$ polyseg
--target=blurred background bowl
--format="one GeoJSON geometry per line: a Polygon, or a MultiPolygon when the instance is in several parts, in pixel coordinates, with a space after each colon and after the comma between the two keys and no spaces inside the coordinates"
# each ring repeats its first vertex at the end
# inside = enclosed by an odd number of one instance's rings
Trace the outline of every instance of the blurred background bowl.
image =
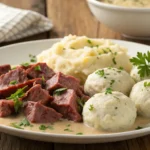
{"type": "Polygon", "coordinates": [[[150,8],[132,8],[120,6],[109,4],[95,0],[87,0],[89,7],[91,11],[94,15],[99,21],[107,26],[113,30],[127,36],[136,37],[149,37],[150,39],[150,8]]]}

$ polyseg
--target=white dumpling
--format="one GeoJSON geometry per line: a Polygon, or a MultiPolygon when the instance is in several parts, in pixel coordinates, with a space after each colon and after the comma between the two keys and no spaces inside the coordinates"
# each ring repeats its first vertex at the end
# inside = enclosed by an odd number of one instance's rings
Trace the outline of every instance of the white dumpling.
{"type": "Polygon", "coordinates": [[[130,94],[130,96],[131,100],[135,103],[137,110],[138,114],[145,117],[150,117],[150,79],[146,79],[148,80],[144,80],[139,82],[134,85],[130,94]]]}
{"type": "Polygon", "coordinates": [[[130,74],[131,77],[137,82],[147,79],[150,79],[150,76],[140,77],[140,74],[137,72],[139,71],[137,67],[135,66],[134,66],[131,71],[130,74]]]}
{"type": "Polygon", "coordinates": [[[99,93],[90,98],[85,104],[83,110],[83,118],[84,124],[89,125],[87,126],[93,127],[97,129],[101,129],[109,131],[118,131],[125,130],[129,128],[134,124],[136,117],[136,109],[135,104],[131,101],[129,97],[126,96],[122,93],[113,91],[112,94],[99,93]]]}
{"type": "Polygon", "coordinates": [[[124,93],[126,95],[128,95],[129,94],[131,89],[135,82],[134,81],[130,76],[125,70],[114,68],[109,68],[111,67],[107,68],[100,69],[96,71],[89,75],[85,83],[84,88],[85,92],[91,96],[97,93],[104,92],[107,88],[111,88],[114,91],[118,91],[124,93]]]}

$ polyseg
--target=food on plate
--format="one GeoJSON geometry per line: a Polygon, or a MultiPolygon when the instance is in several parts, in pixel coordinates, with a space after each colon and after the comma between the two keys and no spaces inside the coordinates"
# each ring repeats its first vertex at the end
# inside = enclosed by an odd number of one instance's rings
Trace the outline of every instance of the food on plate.
{"type": "MultiPolygon", "coordinates": [[[[16,113],[19,114],[22,110],[26,117],[30,122],[39,123],[52,123],[58,121],[63,118],[65,119],[72,120],[79,123],[82,119],[79,102],[81,103],[87,101],[90,97],[84,93],[83,88],[80,84],[79,80],[71,76],[67,76],[60,72],[56,73],[44,63],[37,63],[25,67],[23,66],[18,66],[12,70],[6,71],[0,76],[0,117],[6,117],[12,115],[16,113]]],[[[4,68],[6,65],[1,66],[4,68]]]]}
{"type": "Polygon", "coordinates": [[[130,96],[131,100],[135,103],[137,110],[138,114],[143,116],[146,117],[150,117],[150,79],[146,79],[148,80],[144,80],[139,82],[134,85],[131,91],[130,96]]]}
{"type": "Polygon", "coordinates": [[[97,93],[103,92],[107,89],[109,88],[113,90],[114,91],[118,91],[124,93],[125,95],[129,95],[131,89],[135,82],[134,81],[126,71],[122,68],[118,69],[117,68],[107,67],[109,68],[105,68],[97,70],[88,76],[88,77],[85,83],[84,88],[85,92],[91,96],[92,96],[97,93]]]}
{"type": "Polygon", "coordinates": [[[144,77],[141,77],[139,73],[138,74],[139,70],[137,67],[138,66],[134,66],[131,71],[130,74],[130,76],[135,80],[133,81],[138,82],[146,79],[150,79],[150,75],[147,76],[146,74],[144,77]]]}
{"type": "Polygon", "coordinates": [[[145,8],[150,7],[150,1],[148,0],[100,0],[98,1],[102,1],[102,2],[116,5],[128,7],[144,7],[145,8]]]}
{"type": "Polygon", "coordinates": [[[133,67],[130,73],[131,77],[137,82],[138,82],[145,79],[150,79],[150,71],[149,67],[150,59],[149,60],[150,56],[150,52],[149,51],[146,53],[142,53],[138,52],[136,57],[131,58],[130,60],[134,66],[133,67]]]}
{"type": "Polygon", "coordinates": [[[117,131],[124,130],[129,128],[134,124],[136,117],[136,108],[134,103],[126,96],[122,93],[114,91],[111,93],[104,93],[106,92],[96,94],[87,101],[84,106],[83,111],[83,120],[85,124],[91,127],[98,128],[96,129],[101,129],[109,131],[117,131]]]}
{"type": "Polygon", "coordinates": [[[129,73],[132,67],[132,66],[129,60],[129,56],[127,54],[127,49],[119,45],[114,43],[109,40],[103,39],[91,39],[85,36],[74,36],[71,35],[64,37],[61,41],[54,44],[51,48],[40,53],[37,57],[38,62],[44,62],[51,68],[56,72],[61,72],[67,75],[71,75],[78,78],[79,79],[84,83],[88,75],[95,71],[95,70],[106,67],[114,67],[118,68],[121,66],[129,73]]]}

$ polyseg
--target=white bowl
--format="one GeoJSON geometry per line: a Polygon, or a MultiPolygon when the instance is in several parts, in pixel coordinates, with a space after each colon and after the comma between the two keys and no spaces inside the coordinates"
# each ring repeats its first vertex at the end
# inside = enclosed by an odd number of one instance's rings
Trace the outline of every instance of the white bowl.
{"type": "Polygon", "coordinates": [[[89,7],[91,11],[98,20],[102,23],[106,25],[115,31],[116,31],[129,36],[140,37],[150,37],[150,8],[131,8],[109,4],[104,3],[96,0],[87,0],[89,7]]]}

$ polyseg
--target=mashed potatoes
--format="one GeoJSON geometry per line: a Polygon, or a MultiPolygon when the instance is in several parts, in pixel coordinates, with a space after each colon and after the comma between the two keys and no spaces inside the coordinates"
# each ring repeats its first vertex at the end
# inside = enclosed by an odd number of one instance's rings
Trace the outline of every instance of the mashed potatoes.
{"type": "Polygon", "coordinates": [[[129,56],[127,54],[127,49],[120,46],[111,42],[111,41],[103,39],[91,39],[82,35],[81,37],[69,35],[63,39],[59,42],[55,44],[49,49],[44,51],[37,56],[38,63],[39,62],[46,62],[48,66],[52,68],[53,70],[57,72],[61,72],[65,74],[72,75],[80,79],[84,84],[84,82],[89,74],[100,68],[108,67],[112,66],[113,67],[118,67],[118,69],[121,65],[127,72],[130,72],[132,66],[129,60],[129,56]]]}
{"type": "Polygon", "coordinates": [[[150,79],[146,80],[144,80],[140,82],[139,82],[133,86],[132,90],[130,94],[130,97],[131,99],[135,104],[136,105],[138,114],[139,114],[145,117],[150,117],[150,79]]]}
{"type": "Polygon", "coordinates": [[[109,131],[117,131],[124,130],[129,128],[134,124],[136,116],[136,109],[134,103],[128,97],[123,94],[119,92],[112,92],[112,94],[108,94],[102,93],[96,94],[87,101],[84,106],[83,111],[83,119],[85,124],[89,126],[93,127],[97,129],[101,129],[109,131]]]}
{"type": "Polygon", "coordinates": [[[84,88],[85,92],[91,96],[97,93],[104,92],[107,88],[111,88],[114,91],[119,91],[127,95],[129,94],[135,82],[134,81],[126,71],[124,71],[121,67],[120,69],[114,68],[108,67],[110,68],[106,68],[100,69],[89,75],[85,83],[84,88]]]}

